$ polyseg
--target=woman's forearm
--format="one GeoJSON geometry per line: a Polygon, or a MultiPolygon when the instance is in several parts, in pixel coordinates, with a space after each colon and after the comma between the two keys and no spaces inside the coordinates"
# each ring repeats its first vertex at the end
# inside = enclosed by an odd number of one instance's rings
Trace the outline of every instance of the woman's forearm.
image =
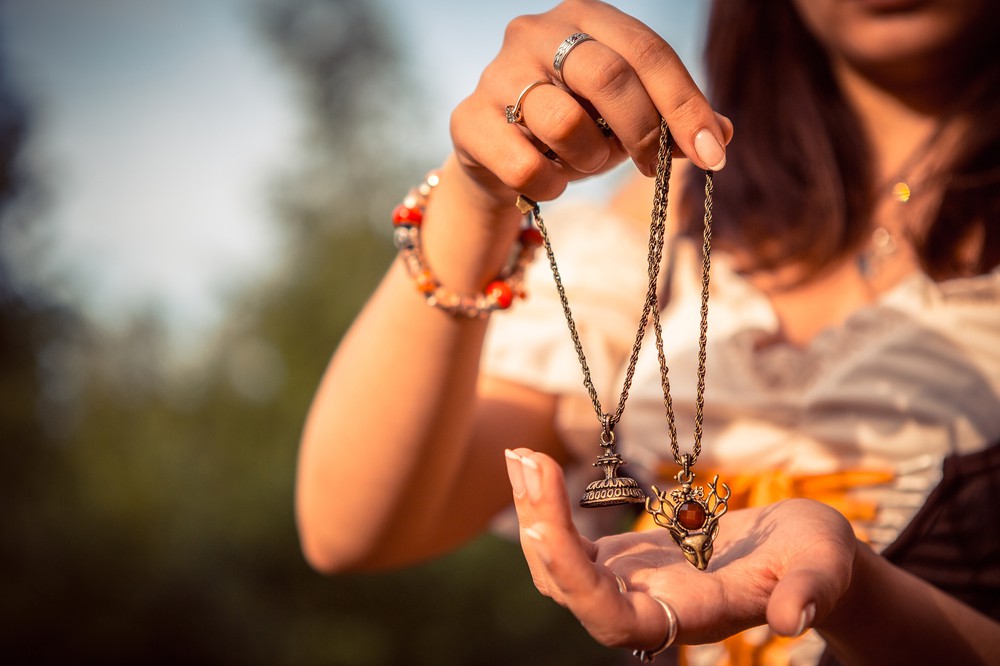
{"type": "MultiPolygon", "coordinates": [[[[371,564],[378,555],[409,548],[417,558],[423,546],[442,526],[441,514],[472,429],[479,359],[486,321],[454,317],[426,305],[400,263],[396,262],[339,346],[317,392],[303,434],[299,468],[297,514],[305,554],[318,569],[337,570],[371,564]]],[[[508,206],[491,212],[475,199],[475,188],[463,187],[461,170],[452,159],[443,170],[441,181],[428,203],[423,234],[426,257],[441,283],[460,293],[476,293],[502,266],[517,230],[518,214],[512,196],[508,206]]]]}
{"type": "Polygon", "coordinates": [[[1000,624],[913,575],[893,565],[864,545],[858,546],[850,588],[838,608],[816,627],[842,662],[856,665],[931,664],[995,665],[1000,662],[1000,624]]]}

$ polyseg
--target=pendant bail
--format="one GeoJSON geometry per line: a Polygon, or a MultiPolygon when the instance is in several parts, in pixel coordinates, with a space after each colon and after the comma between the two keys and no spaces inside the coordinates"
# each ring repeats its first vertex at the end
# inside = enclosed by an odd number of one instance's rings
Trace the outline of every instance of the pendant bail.
{"type": "Polygon", "coordinates": [[[602,453],[592,465],[600,468],[604,471],[605,477],[589,484],[580,501],[580,506],[587,508],[604,507],[632,503],[645,503],[646,495],[637,482],[628,476],[618,476],[617,469],[627,463],[615,450],[614,416],[607,412],[601,418],[603,426],[601,436],[602,453]]]}
{"type": "Polygon", "coordinates": [[[603,426],[601,437],[602,446],[611,446],[614,442],[614,433],[613,431],[615,424],[612,413],[605,413],[602,418],[603,426]]]}
{"type": "Polygon", "coordinates": [[[691,469],[693,462],[691,454],[687,453],[681,454],[680,466],[681,464],[681,470],[675,475],[675,479],[683,486],[690,486],[695,478],[695,475],[691,469]]]}

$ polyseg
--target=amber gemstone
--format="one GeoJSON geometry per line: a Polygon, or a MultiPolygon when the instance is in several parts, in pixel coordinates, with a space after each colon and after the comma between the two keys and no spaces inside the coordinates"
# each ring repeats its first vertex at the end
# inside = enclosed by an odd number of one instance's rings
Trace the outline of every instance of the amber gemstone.
{"type": "Polygon", "coordinates": [[[490,283],[484,292],[489,296],[493,298],[496,304],[499,309],[506,309],[510,307],[513,301],[514,296],[511,287],[505,281],[497,280],[490,283]]]}
{"type": "Polygon", "coordinates": [[[684,502],[678,506],[675,515],[677,523],[682,527],[688,530],[695,530],[700,528],[704,525],[707,516],[705,508],[700,503],[690,500],[684,502]]]}
{"type": "Polygon", "coordinates": [[[392,217],[393,224],[398,225],[419,226],[422,221],[422,211],[417,207],[411,207],[401,204],[394,209],[392,217]]]}

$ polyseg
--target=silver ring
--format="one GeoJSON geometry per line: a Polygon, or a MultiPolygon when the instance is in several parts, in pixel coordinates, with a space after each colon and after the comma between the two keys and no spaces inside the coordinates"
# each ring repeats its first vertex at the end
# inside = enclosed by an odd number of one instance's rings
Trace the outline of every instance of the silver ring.
{"type": "Polygon", "coordinates": [[[538,86],[546,84],[551,84],[551,81],[545,80],[540,80],[532,83],[525,87],[519,95],[515,104],[505,106],[505,115],[508,124],[516,123],[521,125],[525,125],[523,117],[523,113],[522,104],[525,97],[529,91],[538,86]]]}
{"type": "Polygon", "coordinates": [[[556,76],[561,84],[565,84],[562,73],[565,60],[569,53],[578,45],[586,41],[594,40],[594,38],[587,33],[577,32],[564,39],[557,49],[553,61],[553,68],[556,76]]]}
{"type": "Polygon", "coordinates": [[[621,576],[614,572],[614,576],[616,580],[618,588],[620,593],[624,594],[628,592],[627,584],[621,576]]]}
{"type": "Polygon", "coordinates": [[[676,637],[678,629],[678,621],[675,612],[667,603],[655,596],[649,595],[664,609],[668,624],[666,637],[660,646],[650,651],[644,650],[634,650],[632,655],[639,659],[642,663],[652,663],[657,655],[661,654],[672,645],[676,637]]]}

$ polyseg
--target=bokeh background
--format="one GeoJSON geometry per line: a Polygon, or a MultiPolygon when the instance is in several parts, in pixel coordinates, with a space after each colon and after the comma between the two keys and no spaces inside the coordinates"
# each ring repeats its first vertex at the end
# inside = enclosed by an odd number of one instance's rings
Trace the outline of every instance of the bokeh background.
{"type": "MultiPolygon", "coordinates": [[[[445,559],[399,572],[324,578],[308,569],[298,549],[292,506],[297,439],[312,392],[337,341],[393,257],[387,214],[406,190],[448,151],[448,112],[468,92],[499,47],[504,24],[517,14],[544,11],[551,3],[539,1],[343,0],[3,0],[0,7],[0,649],[4,663],[435,664],[618,664],[622,656],[594,645],[571,616],[533,590],[517,545],[490,534],[445,559]]],[[[620,5],[667,36],[696,74],[705,7],[701,0],[631,0],[620,5]]],[[[572,188],[567,197],[599,196],[619,175],[572,188]]]]}

